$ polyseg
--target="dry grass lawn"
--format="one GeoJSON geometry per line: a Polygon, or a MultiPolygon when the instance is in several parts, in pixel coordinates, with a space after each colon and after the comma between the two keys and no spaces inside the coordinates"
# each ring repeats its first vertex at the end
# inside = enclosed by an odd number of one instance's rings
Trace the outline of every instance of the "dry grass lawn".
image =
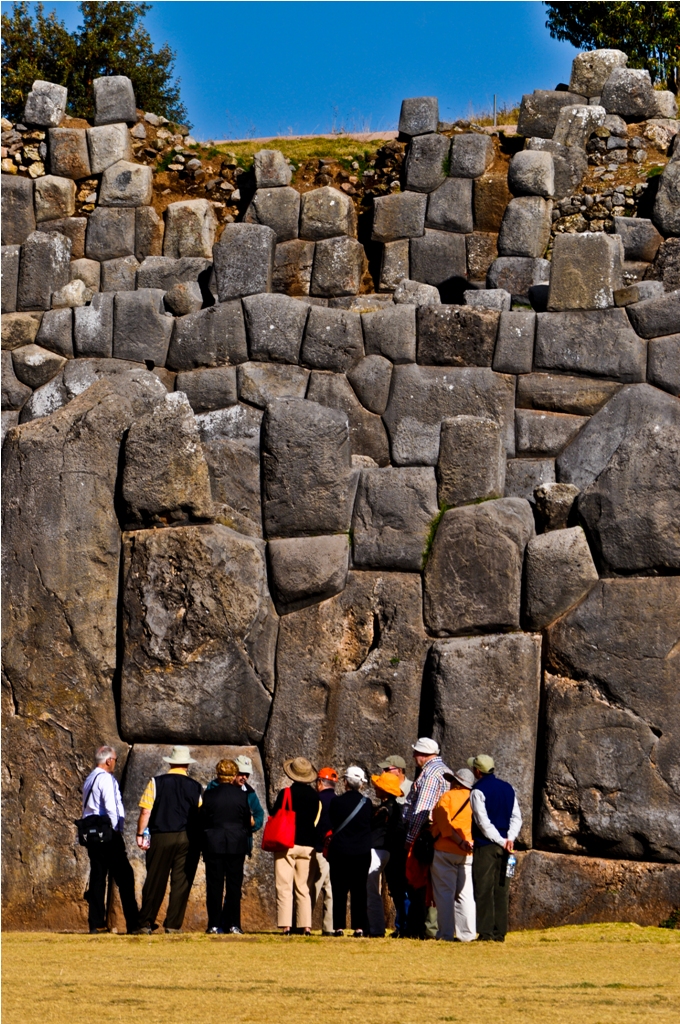
{"type": "Polygon", "coordinates": [[[658,1024],[676,1023],[680,996],[680,932],[622,924],[582,926],[511,934],[505,944],[452,945],[432,942],[306,938],[283,939],[277,936],[211,937],[201,935],[138,937],[7,933],[3,941],[3,1024],[72,1024],[85,1020],[105,1024],[334,1024],[437,1024],[444,1022],[511,1024],[623,1024],[652,1021],[658,1024]]]}

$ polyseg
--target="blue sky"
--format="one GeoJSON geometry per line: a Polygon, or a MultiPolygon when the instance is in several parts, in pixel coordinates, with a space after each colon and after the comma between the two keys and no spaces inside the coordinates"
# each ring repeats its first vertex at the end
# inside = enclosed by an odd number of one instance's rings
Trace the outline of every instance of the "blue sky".
{"type": "MultiPolygon", "coordinates": [[[[366,0],[290,2],[167,1],[154,3],[144,22],[157,46],[166,40],[177,53],[176,72],[181,78],[182,95],[194,126],[193,134],[201,140],[351,130],[377,131],[396,127],[401,99],[406,96],[438,95],[441,119],[450,120],[492,107],[494,92],[500,104],[517,102],[523,93],[569,81],[570,64],[577,51],[569,44],[550,39],[544,4],[537,2],[403,2],[366,0]]],[[[81,20],[76,2],[45,2],[46,11],[53,10],[73,30],[81,20]]]]}

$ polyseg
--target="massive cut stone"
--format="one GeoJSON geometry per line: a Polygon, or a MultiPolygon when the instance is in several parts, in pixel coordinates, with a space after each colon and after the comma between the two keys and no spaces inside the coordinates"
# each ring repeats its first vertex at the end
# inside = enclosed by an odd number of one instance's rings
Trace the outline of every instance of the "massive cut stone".
{"type": "Polygon", "coordinates": [[[417,363],[450,366],[491,366],[498,328],[500,313],[494,310],[460,305],[444,305],[419,308],[417,312],[417,363]]]}
{"type": "Polygon", "coordinates": [[[196,416],[196,420],[209,470],[212,496],[217,520],[241,533],[251,536],[262,537],[261,489],[260,476],[260,435],[263,412],[239,403],[228,408],[196,416]]]}
{"type": "Polygon", "coordinates": [[[559,479],[581,487],[578,508],[600,562],[609,571],[626,573],[678,569],[680,565],[680,406],[676,398],[645,384],[624,388],[594,416],[558,459],[559,479]]]}
{"type": "Polygon", "coordinates": [[[349,196],[335,188],[327,186],[306,192],[302,195],[301,202],[299,233],[300,238],[315,241],[340,235],[356,236],[357,224],[355,208],[349,196]]]}
{"type": "Polygon", "coordinates": [[[444,760],[451,766],[463,764],[482,750],[494,757],[497,775],[513,784],[524,820],[519,840],[531,847],[535,755],[538,729],[541,665],[541,639],[540,635],[514,634],[436,641],[432,648],[430,665],[433,707],[433,735],[440,743],[444,760]]]}
{"type": "Polygon", "coordinates": [[[417,97],[402,100],[399,122],[399,133],[411,137],[438,131],[439,111],[437,97],[417,97]]]}
{"type": "Polygon", "coordinates": [[[133,254],[135,250],[135,209],[107,209],[98,207],[90,214],[87,224],[85,251],[88,258],[101,261],[133,254]]]}
{"type": "Polygon", "coordinates": [[[35,181],[35,209],[37,222],[72,217],[75,211],[75,197],[76,193],[75,184],[71,179],[52,175],[44,175],[35,181]]]}
{"type": "Polygon", "coordinates": [[[518,378],[516,401],[517,407],[523,409],[540,409],[583,416],[591,416],[621,389],[621,383],[546,373],[528,373],[518,378]]]}
{"type": "Polygon", "coordinates": [[[163,304],[163,292],[158,289],[139,289],[135,291],[115,293],[113,345],[113,353],[115,358],[139,361],[151,361],[157,366],[164,366],[173,329],[174,318],[165,312],[163,304]]]}
{"type": "Polygon", "coordinates": [[[353,561],[355,566],[417,572],[421,570],[429,530],[438,510],[436,481],[432,467],[367,469],[361,471],[352,524],[353,544],[353,561]]]}
{"type": "Polygon", "coordinates": [[[252,294],[271,291],[272,276],[276,238],[275,232],[267,226],[256,224],[235,224],[226,224],[219,241],[213,248],[213,255],[215,274],[220,302],[252,294]]]}
{"type": "Polygon", "coordinates": [[[436,132],[420,135],[412,140],[405,163],[405,175],[406,189],[422,193],[429,193],[435,190],[445,181],[448,170],[448,159],[451,142],[449,138],[436,132]]]}
{"type": "Polygon", "coordinates": [[[462,233],[472,232],[473,228],[472,197],[472,183],[470,179],[449,177],[441,185],[431,192],[428,203],[425,225],[429,228],[440,229],[462,233]]]}
{"type": "Polygon", "coordinates": [[[101,275],[101,264],[97,261],[85,258],[71,259],[69,267],[70,281],[80,280],[85,284],[88,289],[94,293],[100,291],[101,275]]]}
{"type": "Polygon", "coordinates": [[[3,245],[1,249],[2,273],[2,285],[1,308],[2,314],[16,312],[17,293],[21,247],[17,245],[3,245]]]}
{"type": "Polygon", "coordinates": [[[46,310],[50,308],[52,293],[68,283],[71,246],[70,240],[58,233],[33,231],[22,245],[17,293],[17,305],[20,310],[46,310]]]}
{"type": "Polygon", "coordinates": [[[40,222],[36,229],[40,231],[55,231],[71,239],[71,261],[85,257],[85,242],[87,223],[87,217],[73,216],[75,217],[62,217],[40,222]]]}
{"type": "Polygon", "coordinates": [[[2,411],[19,410],[32,394],[32,389],[18,379],[14,371],[11,351],[2,351],[1,355],[2,369],[1,381],[2,391],[2,411]]]}
{"type": "Polygon", "coordinates": [[[497,337],[492,366],[495,372],[529,375],[533,365],[536,313],[528,311],[502,311],[499,320],[497,337]]]}
{"type": "Polygon", "coordinates": [[[578,190],[588,169],[587,155],[583,149],[573,146],[566,146],[553,140],[535,137],[527,140],[526,145],[527,150],[549,153],[552,157],[554,170],[554,185],[553,198],[557,200],[570,196],[578,190]]]}
{"type": "Polygon", "coordinates": [[[281,615],[331,597],[344,589],[347,579],[349,560],[349,543],[345,533],[333,536],[282,539],[269,541],[268,551],[273,593],[281,615]]]}
{"type": "Polygon", "coordinates": [[[23,115],[26,124],[42,127],[55,127],[59,125],[64,116],[67,101],[68,91],[65,86],[42,80],[35,80],[27,97],[23,115]]]}
{"type": "Polygon", "coordinates": [[[126,208],[143,206],[151,203],[153,192],[153,175],[151,167],[147,165],[121,160],[106,168],[102,176],[98,202],[103,207],[111,207],[126,208]]]}
{"type": "Polygon", "coordinates": [[[526,94],[522,96],[517,132],[526,137],[542,137],[548,139],[552,139],[556,128],[561,108],[565,106],[579,105],[585,102],[585,97],[575,93],[566,91],[534,90],[533,94],[526,94]]]}
{"type": "Polygon", "coordinates": [[[583,598],[599,579],[582,527],[568,529],[553,530],[533,538],[527,543],[526,558],[526,618],[530,629],[542,629],[583,598]]]}
{"type": "Polygon", "coordinates": [[[442,420],[437,474],[439,503],[451,507],[487,499],[504,497],[506,459],[501,431],[498,423],[494,420],[473,416],[465,415],[442,420]]]}
{"type": "Polygon", "coordinates": [[[650,383],[676,396],[680,396],[680,333],[669,336],[650,340],[648,347],[648,355],[647,378],[650,383]]]}
{"type": "Polygon", "coordinates": [[[348,374],[348,379],[361,403],[371,412],[380,415],[385,411],[389,397],[392,368],[391,361],[380,355],[368,355],[355,366],[348,374]]]}
{"type": "Polygon", "coordinates": [[[621,115],[627,121],[639,122],[655,116],[657,110],[654,90],[648,70],[623,67],[614,67],[603,87],[601,97],[601,103],[608,113],[621,115]]]}
{"type": "Polygon", "coordinates": [[[3,174],[1,191],[2,201],[2,245],[21,245],[36,228],[33,196],[34,192],[34,184],[32,180],[14,175],[3,174]]]}
{"type": "Polygon", "coordinates": [[[509,256],[539,258],[543,257],[550,238],[552,202],[537,196],[522,196],[509,202],[504,213],[498,240],[498,250],[501,256],[509,256]]]}
{"type": "Polygon", "coordinates": [[[3,452],[4,523],[3,684],[4,858],[4,922],[6,927],[86,929],[87,906],[81,899],[90,869],[86,851],[74,845],[73,820],[81,814],[81,786],[91,768],[94,751],[104,742],[115,745],[122,765],[127,748],[118,737],[113,687],[116,658],[117,603],[120,556],[120,534],[114,504],[121,438],[135,415],[151,405],[161,385],[144,370],[117,382],[103,381],[48,418],[22,425],[8,433],[3,452]]]}
{"type": "Polygon", "coordinates": [[[508,455],[514,454],[514,377],[498,374],[487,368],[454,368],[425,367],[412,364],[393,367],[390,399],[383,418],[390,437],[392,460],[397,465],[436,465],[438,460],[441,422],[446,417],[462,415],[484,415],[497,421],[501,428],[505,449],[508,455]]]}
{"type": "Polygon", "coordinates": [[[529,304],[529,295],[531,287],[549,282],[550,272],[550,262],[542,258],[514,257],[499,257],[490,266],[487,276],[487,288],[502,288],[511,293],[512,301],[524,304],[529,304]]]}
{"type": "Polygon", "coordinates": [[[475,180],[473,191],[474,219],[476,231],[486,232],[499,232],[505,210],[512,197],[508,187],[506,174],[486,174],[475,180]]]}
{"type": "Polygon", "coordinates": [[[439,287],[454,287],[457,281],[464,281],[467,270],[465,236],[448,231],[441,231],[427,228],[421,238],[412,238],[410,245],[410,272],[413,280],[439,287]]]}
{"type": "Polygon", "coordinates": [[[614,292],[623,286],[623,246],[619,236],[609,236],[601,232],[586,232],[578,234],[561,233],[555,237],[548,300],[548,311],[558,311],[584,309],[588,310],[603,309],[614,305],[614,292]]]}
{"type": "Polygon", "coordinates": [[[166,292],[171,290],[177,283],[203,283],[205,287],[211,274],[211,261],[203,257],[187,256],[179,258],[158,255],[146,257],[139,268],[136,282],[137,288],[159,288],[166,292]]]}
{"type": "Polygon", "coordinates": [[[346,413],[307,400],[284,398],[270,404],[265,415],[263,446],[263,508],[266,533],[270,537],[285,537],[344,532],[349,529],[355,488],[355,482],[350,466],[349,422],[346,413]]]}
{"type": "Polygon", "coordinates": [[[124,735],[138,741],[173,740],[180,742],[256,742],[263,736],[273,690],[277,619],[267,586],[264,542],[242,536],[222,525],[180,527],[170,530],[137,531],[124,535],[122,596],[124,647],[121,682],[121,725],[124,735]]]}
{"type": "Polygon", "coordinates": [[[386,750],[408,750],[418,729],[422,674],[430,642],[423,629],[421,580],[418,574],[350,572],[345,589],[334,598],[282,617],[277,656],[277,685],[265,742],[265,755],[273,794],[283,780],[281,762],[285,756],[294,756],[301,751],[316,765],[331,764],[340,771],[354,763],[371,773],[386,750]]]}
{"type": "Polygon", "coordinates": [[[232,365],[247,361],[248,357],[245,326],[242,307],[239,301],[223,302],[175,320],[167,358],[167,366],[174,370],[189,370],[205,366],[232,365]]]}
{"type": "Polygon", "coordinates": [[[212,258],[212,251],[217,225],[217,220],[211,203],[203,198],[172,203],[166,208],[166,221],[163,245],[163,252],[165,256],[177,258],[184,257],[202,257],[208,259],[212,258]]]}
{"type": "Polygon", "coordinates": [[[265,293],[245,297],[243,303],[248,339],[248,346],[251,359],[256,360],[290,363],[298,363],[303,333],[307,319],[308,309],[304,303],[285,295],[265,293]]]}
{"type": "Polygon", "coordinates": [[[404,192],[376,198],[374,202],[374,212],[372,234],[372,240],[386,243],[405,238],[419,237],[424,234],[425,217],[428,200],[426,196],[413,192],[404,192]]]}
{"type": "Polygon", "coordinates": [[[125,462],[122,479],[122,496],[127,505],[127,522],[130,527],[144,525],[161,525],[193,518],[208,518],[213,511],[208,470],[203,454],[193,412],[185,394],[180,391],[165,395],[152,411],[142,417],[131,426],[125,442],[125,462]]]}
{"type": "Polygon", "coordinates": [[[519,455],[556,456],[571,442],[578,432],[588,421],[587,417],[537,410],[518,409],[515,414],[516,440],[516,450],[519,455]]]}
{"type": "Polygon", "coordinates": [[[612,377],[624,383],[643,381],[646,375],[646,345],[631,328],[625,309],[612,309],[537,314],[537,326],[534,361],[536,369],[555,370],[563,372],[585,374],[597,377],[612,377]]]}
{"type": "Polygon", "coordinates": [[[114,321],[113,310],[114,298],[113,294],[97,293],[93,296],[90,306],[74,309],[74,353],[80,357],[111,357],[113,350],[113,325],[114,321]]]}
{"type": "Polygon", "coordinates": [[[607,113],[604,107],[597,104],[562,107],[559,115],[553,139],[556,144],[584,150],[589,139],[593,132],[604,124],[607,113]]]}
{"type": "Polygon", "coordinates": [[[91,172],[87,142],[86,130],[78,128],[51,128],[48,133],[49,145],[49,161],[51,174],[76,180],[87,178],[91,172]]]}
{"type": "Polygon", "coordinates": [[[247,362],[238,365],[238,388],[239,398],[243,401],[263,409],[277,398],[286,397],[305,398],[310,371],[302,367],[276,363],[256,362],[247,362]]]}
{"type": "Polygon", "coordinates": [[[508,174],[508,185],[515,196],[539,196],[550,199],[554,194],[554,165],[552,155],[547,152],[524,150],[514,155],[510,163],[508,174]]]}
{"type": "Polygon", "coordinates": [[[651,220],[643,218],[618,216],[613,218],[615,233],[621,238],[624,250],[624,256],[627,261],[641,261],[650,262],[655,259],[660,246],[663,242],[663,238],[656,229],[651,220]]]}
{"type": "Polygon", "coordinates": [[[382,292],[394,291],[402,280],[409,276],[409,239],[400,239],[390,242],[384,243],[383,247],[379,283],[379,287],[382,292]]]}
{"type": "Polygon", "coordinates": [[[95,110],[94,125],[106,125],[118,122],[134,123],[137,119],[135,97],[132,82],[127,76],[113,75],[94,79],[93,83],[95,110]]]}
{"type": "Polygon", "coordinates": [[[454,136],[451,142],[449,175],[456,177],[471,179],[481,177],[492,163],[494,158],[494,150],[493,141],[489,136],[475,133],[467,133],[454,136]]]}
{"type": "Polygon", "coordinates": [[[384,426],[380,416],[371,413],[362,406],[344,374],[314,370],[311,374],[307,391],[307,399],[329,408],[341,410],[348,416],[350,435],[350,451],[352,456],[357,455],[369,456],[376,464],[383,466],[389,463],[389,446],[384,426]]]}
{"type": "Polygon", "coordinates": [[[655,338],[673,334],[680,326],[680,289],[656,297],[647,299],[627,307],[627,312],[635,331],[644,338],[655,338]]]}
{"type": "Polygon", "coordinates": [[[362,323],[367,355],[380,354],[394,363],[415,363],[416,353],[416,309],[414,305],[400,304],[362,314],[362,323]]]}
{"type": "Polygon", "coordinates": [[[121,123],[117,124],[109,124],[87,129],[86,133],[89,152],[91,173],[98,176],[108,167],[121,160],[130,161],[133,155],[131,140],[126,124],[121,123]]]}
{"type": "Polygon", "coordinates": [[[512,458],[507,460],[506,467],[505,496],[523,498],[535,504],[535,491],[541,485],[555,482],[555,459],[512,458]]]}
{"type": "Polygon", "coordinates": [[[307,365],[314,368],[330,370],[341,373],[351,369],[364,355],[363,339],[360,314],[345,309],[334,309],[312,306],[309,311],[302,349],[301,359],[307,365]]]}
{"type": "Polygon", "coordinates": [[[292,176],[292,170],[283,154],[277,150],[262,149],[255,154],[253,167],[257,189],[276,187],[289,186],[292,176]]]}
{"type": "Polygon", "coordinates": [[[33,389],[40,387],[54,377],[64,367],[65,358],[36,344],[33,344],[14,349],[11,354],[15,374],[22,383],[33,389]]]}
{"type": "Polygon", "coordinates": [[[164,232],[164,222],[158,215],[152,206],[147,207],[137,207],[135,211],[135,242],[134,253],[137,259],[141,262],[150,256],[160,256],[162,251],[164,232]]]}
{"type": "Polygon", "coordinates": [[[202,413],[225,408],[237,403],[236,367],[216,367],[179,372],[176,378],[175,385],[176,391],[185,393],[194,413],[202,413]]]}
{"type": "Polygon", "coordinates": [[[542,528],[541,532],[545,533],[556,530],[565,530],[572,516],[572,511],[575,500],[579,493],[579,488],[572,484],[547,482],[541,484],[535,488],[534,495],[537,520],[542,528]]]}
{"type": "Polygon", "coordinates": [[[310,294],[321,297],[329,297],[357,295],[360,289],[363,275],[367,265],[364,247],[356,239],[345,236],[320,240],[316,244],[310,288],[310,294]]]}
{"type": "Polygon", "coordinates": [[[656,197],[652,216],[656,226],[665,236],[680,235],[680,160],[676,159],[667,164],[662,174],[658,191],[656,197]]]}
{"type": "Polygon", "coordinates": [[[70,308],[47,310],[42,319],[36,339],[36,344],[60,355],[71,359],[74,355],[73,344],[73,315],[70,308]]]}
{"type": "Polygon", "coordinates": [[[561,854],[532,850],[519,856],[515,882],[511,885],[509,916],[511,930],[540,929],[600,922],[630,922],[637,925],[658,927],[659,923],[668,919],[677,906],[677,894],[680,883],[680,866],[671,864],[645,863],[561,854]]]}
{"type": "Polygon", "coordinates": [[[570,90],[574,93],[581,94],[589,99],[601,96],[603,88],[612,71],[618,67],[624,67],[627,63],[628,57],[623,51],[615,49],[597,49],[577,54],[572,63],[570,83],[570,90]]]}
{"type": "Polygon", "coordinates": [[[275,230],[277,243],[298,238],[298,229],[300,210],[300,194],[296,189],[288,187],[259,187],[254,195],[244,217],[245,222],[265,225],[275,230]]]}
{"type": "MultiPolygon", "coordinates": [[[[102,262],[100,272],[101,292],[134,291],[136,282],[136,274],[140,265],[134,254],[102,262]]],[[[169,303],[167,308],[171,308],[169,303]]]]}
{"type": "Polygon", "coordinates": [[[308,295],[309,293],[314,255],[315,243],[301,240],[296,238],[286,242],[277,244],[275,248],[274,267],[272,279],[272,291],[297,296],[308,295]]]}
{"type": "Polygon", "coordinates": [[[474,232],[466,236],[466,245],[468,277],[471,281],[485,281],[489,269],[498,256],[497,239],[497,234],[489,232],[474,232]]]}
{"type": "Polygon", "coordinates": [[[440,522],[424,574],[425,598],[424,610],[426,625],[437,635],[452,635],[479,632],[494,632],[517,629],[520,623],[520,601],[523,557],[526,544],[534,534],[534,521],[529,502],[518,498],[504,498],[446,511],[440,522]]]}

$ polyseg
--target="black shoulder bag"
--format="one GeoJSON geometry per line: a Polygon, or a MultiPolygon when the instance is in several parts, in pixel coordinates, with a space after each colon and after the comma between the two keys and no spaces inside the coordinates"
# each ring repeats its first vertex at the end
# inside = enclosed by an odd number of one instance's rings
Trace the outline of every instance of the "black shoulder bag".
{"type": "MultiPolygon", "coordinates": [[[[80,819],[74,820],[78,833],[78,841],[81,846],[90,847],[111,841],[113,836],[113,828],[108,815],[89,815],[80,819]]],[[[87,797],[83,802],[86,803],[94,785],[94,779],[87,797]]]]}

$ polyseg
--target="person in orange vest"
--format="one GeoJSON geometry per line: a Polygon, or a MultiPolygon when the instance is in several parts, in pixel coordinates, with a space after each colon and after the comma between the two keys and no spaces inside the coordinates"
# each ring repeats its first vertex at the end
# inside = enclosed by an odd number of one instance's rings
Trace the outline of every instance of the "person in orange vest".
{"type": "Polygon", "coordinates": [[[437,938],[447,941],[473,941],[476,937],[476,909],[473,886],[472,867],[473,852],[471,790],[476,781],[472,770],[463,767],[450,776],[451,788],[440,799],[432,811],[432,832],[434,839],[434,857],[431,869],[431,879],[438,920],[437,938]]]}

